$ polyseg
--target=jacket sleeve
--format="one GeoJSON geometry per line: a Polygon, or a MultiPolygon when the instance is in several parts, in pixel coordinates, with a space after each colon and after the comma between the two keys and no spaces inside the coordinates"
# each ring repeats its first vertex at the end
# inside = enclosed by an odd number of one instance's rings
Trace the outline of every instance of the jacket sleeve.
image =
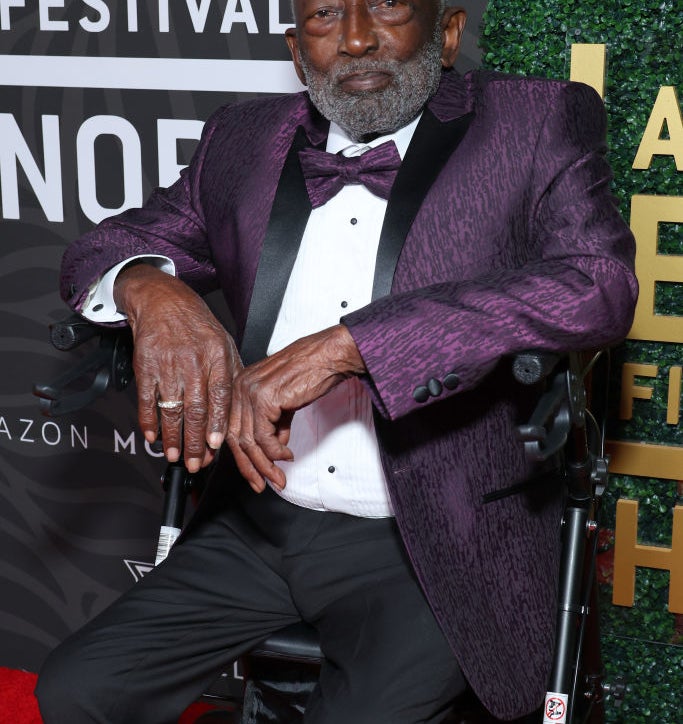
{"type": "Polygon", "coordinates": [[[129,210],[104,220],[98,226],[69,245],[62,260],[60,283],[60,293],[65,302],[78,311],[82,309],[91,286],[109,269],[120,262],[138,255],[152,254],[169,257],[175,262],[176,272],[198,290],[206,292],[216,288],[215,270],[209,254],[200,191],[200,182],[204,161],[220,116],[224,109],[219,109],[206,123],[197,149],[189,166],[182,170],[179,180],[168,188],[154,190],[143,208],[129,210]]]}
{"type": "Polygon", "coordinates": [[[633,269],[636,244],[628,227],[621,218],[610,191],[611,172],[605,158],[605,115],[601,100],[593,90],[580,84],[567,84],[548,107],[535,152],[531,180],[537,201],[528,216],[527,231],[539,252],[517,268],[498,269],[465,281],[445,282],[385,297],[343,318],[359,349],[368,371],[364,381],[381,415],[392,419],[477,386],[502,357],[531,349],[562,352],[607,346],[621,340],[630,329],[638,288],[633,269]]]}

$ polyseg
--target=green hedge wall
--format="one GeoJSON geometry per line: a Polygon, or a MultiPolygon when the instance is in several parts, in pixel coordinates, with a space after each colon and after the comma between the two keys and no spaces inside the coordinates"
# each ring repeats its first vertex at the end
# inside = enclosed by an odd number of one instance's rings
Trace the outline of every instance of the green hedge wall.
{"type": "MultiPolygon", "coordinates": [[[[683,0],[541,0],[489,0],[480,33],[484,67],[518,74],[569,78],[570,46],[575,43],[606,43],[608,63],[605,99],[609,117],[610,160],[615,174],[614,191],[628,220],[632,194],[683,195],[683,173],[677,172],[672,156],[657,156],[648,170],[632,170],[632,163],[661,85],[679,86],[683,75],[683,0]]],[[[621,497],[640,500],[639,536],[644,543],[671,545],[671,507],[681,502],[676,481],[612,476],[605,506],[603,523],[606,527],[600,561],[603,655],[609,679],[618,673],[627,676],[630,689],[621,708],[608,700],[605,713],[609,722],[675,724],[683,721],[683,618],[667,612],[668,573],[649,569],[638,570],[635,605],[632,609],[611,605],[611,561],[616,500],[621,497]]],[[[629,341],[616,351],[612,387],[613,410],[610,437],[676,445],[683,444],[683,427],[665,424],[668,366],[683,363],[683,345],[629,341]],[[627,422],[618,421],[616,413],[621,367],[624,361],[660,364],[658,379],[647,382],[655,387],[652,401],[634,401],[634,418],[627,422]]],[[[656,295],[656,312],[683,315],[683,284],[662,284],[656,295]]],[[[678,224],[660,224],[659,248],[662,252],[683,255],[683,228],[678,224]]]]}

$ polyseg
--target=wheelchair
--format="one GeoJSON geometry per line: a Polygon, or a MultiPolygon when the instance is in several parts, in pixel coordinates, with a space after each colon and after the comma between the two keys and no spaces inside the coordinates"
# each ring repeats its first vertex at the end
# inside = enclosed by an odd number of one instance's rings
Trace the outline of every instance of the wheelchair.
{"type": "MultiPolygon", "coordinates": [[[[558,454],[563,457],[566,488],[566,502],[562,524],[562,546],[554,661],[542,710],[519,721],[555,724],[598,724],[604,720],[604,701],[609,697],[618,706],[628,689],[620,678],[611,683],[605,683],[600,651],[595,561],[597,552],[600,507],[608,476],[603,433],[607,416],[607,381],[609,374],[609,353],[605,351],[588,357],[573,353],[562,357],[533,351],[515,356],[511,369],[516,381],[529,385],[544,384],[544,391],[528,423],[518,427],[517,433],[529,459],[540,462],[558,454]],[[586,408],[589,395],[593,411],[586,408]]],[[[322,655],[314,628],[300,622],[267,637],[241,660],[245,681],[241,711],[241,724],[301,721],[306,701],[315,684],[322,655]]],[[[75,314],[49,328],[51,340],[56,349],[68,352],[94,337],[99,337],[98,347],[73,368],[50,383],[33,386],[43,414],[56,417],[83,408],[111,388],[122,391],[132,379],[132,336],[127,328],[100,328],[75,314]],[[83,389],[83,380],[91,383],[83,389]]],[[[181,462],[169,464],[163,477],[164,498],[156,564],[165,558],[182,528],[186,500],[196,483],[181,462]]],[[[473,724],[499,721],[487,714],[470,693],[457,702],[457,716],[449,722],[473,724]]],[[[515,492],[509,488],[490,494],[485,503],[515,492]]]]}

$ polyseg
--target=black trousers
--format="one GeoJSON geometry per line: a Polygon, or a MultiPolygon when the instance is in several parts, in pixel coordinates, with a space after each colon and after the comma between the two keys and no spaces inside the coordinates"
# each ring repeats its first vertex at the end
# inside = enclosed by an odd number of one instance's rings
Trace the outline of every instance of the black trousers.
{"type": "Polygon", "coordinates": [[[462,673],[427,604],[412,571],[393,519],[364,519],[337,513],[320,513],[289,504],[270,490],[260,496],[248,493],[242,503],[215,514],[173,549],[168,558],[110,607],[54,650],[42,668],[36,692],[45,724],[77,724],[89,722],[136,724],[176,722],[183,710],[202,693],[224,667],[271,632],[304,618],[318,629],[325,659],[317,686],[306,709],[306,724],[411,724],[441,721],[449,712],[451,700],[466,687],[462,673]]]}

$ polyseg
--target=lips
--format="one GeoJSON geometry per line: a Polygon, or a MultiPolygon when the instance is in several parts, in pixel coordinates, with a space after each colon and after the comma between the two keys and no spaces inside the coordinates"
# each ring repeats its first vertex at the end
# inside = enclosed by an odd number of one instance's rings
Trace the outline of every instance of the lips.
{"type": "Polygon", "coordinates": [[[391,81],[392,77],[390,73],[383,71],[371,70],[365,71],[356,71],[351,73],[347,73],[339,77],[338,84],[344,91],[353,93],[358,92],[380,90],[386,87],[391,81]]]}

